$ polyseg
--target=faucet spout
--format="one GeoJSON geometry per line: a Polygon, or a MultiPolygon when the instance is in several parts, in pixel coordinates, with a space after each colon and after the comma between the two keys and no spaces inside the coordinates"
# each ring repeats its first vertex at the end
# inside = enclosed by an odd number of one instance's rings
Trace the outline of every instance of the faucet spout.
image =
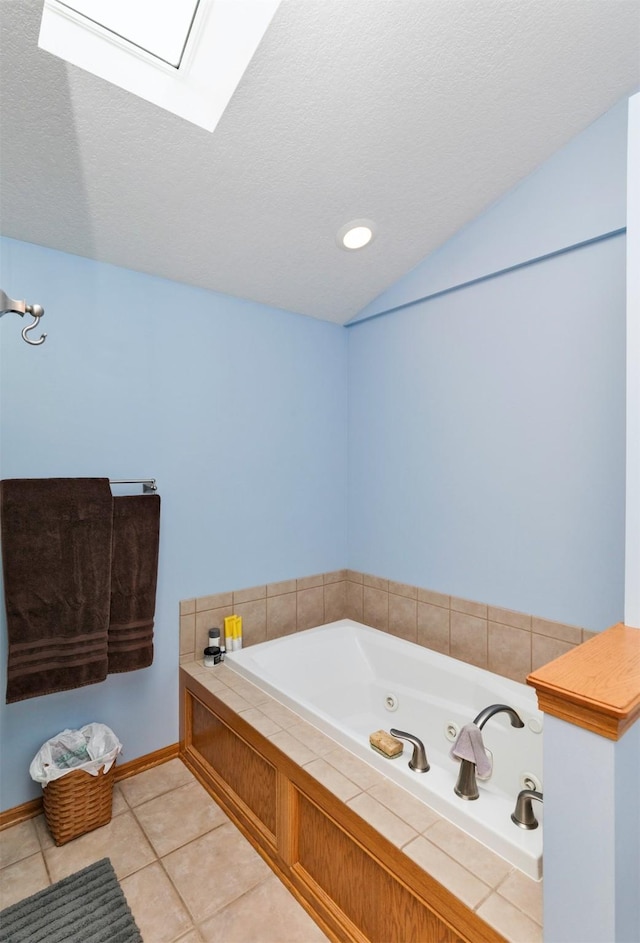
{"type": "Polygon", "coordinates": [[[513,727],[520,728],[524,727],[524,723],[514,709],[504,704],[494,704],[483,709],[472,722],[481,729],[491,717],[499,713],[507,713],[510,719],[510,722],[513,727]]]}
{"type": "MultiPolygon", "coordinates": [[[[471,760],[462,758],[460,764],[459,774],[454,789],[455,794],[464,800],[474,800],[479,798],[476,773],[476,764],[471,760]]],[[[508,714],[512,727],[523,728],[524,724],[517,712],[506,704],[494,704],[483,709],[473,721],[474,725],[481,729],[492,716],[503,712],[508,714]]]]}

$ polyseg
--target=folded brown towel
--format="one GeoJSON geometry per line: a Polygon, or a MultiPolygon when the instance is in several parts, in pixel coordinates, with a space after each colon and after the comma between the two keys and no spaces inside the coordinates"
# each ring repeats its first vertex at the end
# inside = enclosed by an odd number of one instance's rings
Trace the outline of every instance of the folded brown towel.
{"type": "Polygon", "coordinates": [[[113,534],[111,568],[111,609],[108,636],[108,673],[131,671],[150,666],[153,659],[153,634],[159,541],[160,499],[158,495],[117,496],[113,500],[113,534]]]}
{"type": "Polygon", "coordinates": [[[107,640],[109,617],[112,498],[108,479],[10,479],[0,483],[0,499],[3,567],[8,633],[7,703],[103,681],[108,673],[107,640]]]}

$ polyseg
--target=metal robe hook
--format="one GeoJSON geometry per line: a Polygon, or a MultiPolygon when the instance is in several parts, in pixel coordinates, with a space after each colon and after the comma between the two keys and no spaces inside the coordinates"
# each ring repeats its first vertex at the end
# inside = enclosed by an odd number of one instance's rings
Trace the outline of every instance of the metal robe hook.
{"type": "Polygon", "coordinates": [[[44,315],[44,308],[39,304],[29,305],[24,301],[17,301],[12,299],[2,290],[0,290],[0,317],[7,313],[18,313],[21,317],[27,314],[31,314],[35,320],[29,325],[24,328],[21,333],[24,340],[29,344],[35,346],[41,345],[47,336],[44,332],[38,340],[33,340],[28,337],[28,333],[38,325],[41,317],[44,315]]]}
{"type": "Polygon", "coordinates": [[[41,345],[45,340],[48,335],[44,332],[38,340],[31,339],[26,335],[39,325],[40,319],[44,314],[44,308],[38,304],[25,306],[26,312],[30,314],[34,317],[34,321],[31,324],[24,327],[21,333],[24,340],[29,344],[35,346],[41,345]]]}

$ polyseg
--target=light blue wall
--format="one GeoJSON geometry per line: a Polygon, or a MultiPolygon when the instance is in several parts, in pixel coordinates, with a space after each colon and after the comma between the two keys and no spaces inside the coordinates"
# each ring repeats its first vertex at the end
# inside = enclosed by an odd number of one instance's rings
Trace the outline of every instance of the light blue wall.
{"type": "Polygon", "coordinates": [[[0,711],[2,750],[0,808],[7,809],[39,793],[28,777],[28,764],[42,742],[60,730],[96,720],[109,724],[125,743],[124,761],[177,741],[178,600],[185,598],[335,569],[346,565],[346,336],[341,327],[5,238],[1,243],[1,286],[12,296],[43,304],[48,338],[40,348],[28,347],[19,336],[24,322],[16,315],[6,315],[0,323],[1,361],[1,478],[63,476],[156,477],[162,499],[161,542],[153,667],[144,671],[111,676],[102,684],[5,706],[6,627],[0,624],[0,711]]]}
{"type": "Polygon", "coordinates": [[[620,744],[547,714],[545,718],[544,745],[544,912],[545,941],[552,943],[613,943],[619,939],[616,935],[616,883],[620,876],[616,869],[616,800],[615,754],[620,744]]]}
{"type": "MultiPolygon", "coordinates": [[[[349,558],[352,568],[600,631],[622,618],[624,601],[625,319],[625,235],[618,235],[349,327],[349,558]]],[[[363,312],[363,317],[408,302],[625,227],[626,106],[623,102],[563,149],[533,175],[363,312]]]]}
{"type": "Polygon", "coordinates": [[[626,218],[626,176],[627,102],[625,98],[572,140],[511,191],[367,306],[354,320],[359,320],[390,308],[544,255],[625,226],[626,218]]]}
{"type": "Polygon", "coordinates": [[[637,891],[640,886],[640,809],[638,801],[638,785],[640,781],[640,723],[636,720],[635,724],[625,733],[615,747],[615,761],[616,855],[615,859],[616,879],[616,931],[615,938],[618,943],[634,943],[640,939],[640,896],[637,891]]]}
{"type": "Polygon", "coordinates": [[[636,723],[624,733],[619,741],[613,741],[547,714],[545,718],[544,751],[545,782],[544,795],[544,917],[545,939],[551,943],[636,943],[640,938],[640,816],[638,808],[638,778],[640,774],[640,724],[636,723]]]}
{"type": "MultiPolygon", "coordinates": [[[[125,733],[126,760],[160,748],[177,739],[177,602],[182,598],[350,565],[360,570],[597,629],[622,618],[624,515],[624,237],[619,236],[345,330],[339,327],[26,244],[3,239],[1,283],[6,292],[45,305],[48,340],[40,349],[29,348],[20,338],[21,319],[9,314],[1,321],[2,477],[63,476],[156,477],[164,500],[154,666],[145,672],[114,676],[101,685],[0,708],[3,754],[0,808],[6,809],[38,793],[27,774],[28,762],[42,741],[62,728],[98,719],[125,733]]],[[[534,174],[362,313],[375,313],[624,226],[625,107],[619,105],[534,174]]],[[[4,691],[5,627],[0,624],[0,684],[4,691]]]]}

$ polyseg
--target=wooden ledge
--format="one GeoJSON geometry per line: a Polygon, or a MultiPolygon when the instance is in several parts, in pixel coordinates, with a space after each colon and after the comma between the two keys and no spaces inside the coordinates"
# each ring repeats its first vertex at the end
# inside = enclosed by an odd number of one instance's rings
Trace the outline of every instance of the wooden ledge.
{"type": "Polygon", "coordinates": [[[640,716],[640,629],[628,627],[621,623],[610,628],[530,674],[526,682],[536,689],[540,710],[612,740],[618,740],[623,734],[640,716]]]}

